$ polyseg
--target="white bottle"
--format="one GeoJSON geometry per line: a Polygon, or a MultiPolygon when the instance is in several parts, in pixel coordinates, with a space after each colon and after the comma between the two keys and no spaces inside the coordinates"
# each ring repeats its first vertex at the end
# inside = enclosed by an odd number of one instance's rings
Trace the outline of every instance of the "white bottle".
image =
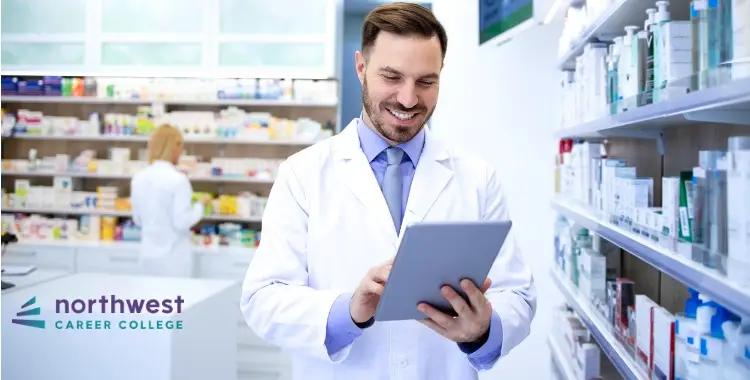
{"type": "Polygon", "coordinates": [[[654,33],[655,42],[654,53],[654,102],[658,102],[660,97],[661,90],[666,87],[666,75],[668,62],[666,60],[666,45],[667,41],[665,40],[662,26],[670,21],[670,14],[667,8],[669,4],[668,1],[656,1],[657,11],[655,18],[654,33]]]}
{"type": "Polygon", "coordinates": [[[727,342],[724,354],[724,360],[723,372],[720,377],[725,380],[745,380],[750,378],[750,320],[744,318],[742,323],[731,321],[725,322],[722,327],[724,331],[725,338],[727,342]]]}

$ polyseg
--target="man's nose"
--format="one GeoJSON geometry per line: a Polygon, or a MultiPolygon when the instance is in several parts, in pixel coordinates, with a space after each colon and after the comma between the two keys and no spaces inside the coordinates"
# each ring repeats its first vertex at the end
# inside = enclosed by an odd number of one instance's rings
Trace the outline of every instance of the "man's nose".
{"type": "Polygon", "coordinates": [[[399,91],[397,98],[398,102],[403,106],[407,108],[412,108],[418,104],[418,99],[415,88],[414,84],[407,83],[403,85],[399,91]]]}

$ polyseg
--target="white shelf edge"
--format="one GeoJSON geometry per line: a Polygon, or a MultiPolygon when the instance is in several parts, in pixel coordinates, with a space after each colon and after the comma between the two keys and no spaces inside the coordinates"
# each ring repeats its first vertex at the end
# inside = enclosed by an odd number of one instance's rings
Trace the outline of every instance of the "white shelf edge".
{"type": "MultiPolygon", "coordinates": [[[[90,141],[113,142],[139,142],[146,143],[150,140],[148,136],[105,135],[85,135],[71,136],[49,135],[25,134],[16,134],[8,136],[8,138],[23,140],[51,140],[74,141],[90,141]]],[[[200,144],[222,144],[245,145],[269,145],[292,146],[311,146],[319,140],[285,140],[281,139],[277,140],[248,140],[224,138],[197,138],[185,137],[185,143],[200,144]]]]}
{"type": "Polygon", "coordinates": [[[607,323],[597,310],[596,311],[588,300],[583,299],[578,290],[573,287],[569,280],[565,279],[558,269],[552,269],[550,272],[551,276],[566,299],[568,304],[572,307],[589,330],[605,354],[624,378],[628,380],[649,380],[648,376],[638,365],[633,357],[629,355],[627,351],[617,339],[614,334],[613,329],[609,328],[607,323]]]}
{"type": "Polygon", "coordinates": [[[143,104],[158,103],[170,105],[227,106],[282,107],[313,107],[317,108],[330,107],[338,107],[338,101],[275,100],[269,99],[213,99],[197,100],[187,99],[183,100],[175,99],[131,99],[88,97],[42,96],[6,95],[0,97],[0,102],[24,103],[68,103],[91,104],[143,104]]]}
{"type": "MultiPolygon", "coordinates": [[[[604,117],[554,131],[553,136],[560,139],[573,138],[597,138],[611,136],[617,136],[628,137],[629,132],[638,133],[643,133],[642,127],[653,129],[659,129],[667,127],[671,124],[683,124],[699,122],[689,120],[688,115],[704,113],[711,111],[720,111],[724,108],[734,107],[741,104],[746,105],[745,110],[750,116],[750,78],[739,78],[725,84],[702,90],[696,91],[667,100],[635,108],[631,110],[604,117]]],[[[716,123],[722,123],[722,120],[711,120],[716,123]]],[[[737,120],[727,120],[734,124],[737,120]]]]}
{"type": "Polygon", "coordinates": [[[557,69],[564,70],[575,68],[575,58],[583,52],[584,48],[589,41],[591,41],[604,26],[620,9],[627,1],[639,1],[637,0],[616,0],[616,2],[612,4],[604,11],[585,29],[574,43],[567,49],[565,53],[559,56],[557,64],[557,69]]]}
{"type": "Polygon", "coordinates": [[[750,289],[742,288],[711,269],[658,244],[598,218],[585,208],[561,199],[555,199],[552,203],[553,208],[567,217],[579,223],[586,228],[639,258],[658,270],[667,274],[684,284],[694,288],[708,295],[717,302],[738,314],[750,316],[750,289]]]}
{"type": "MultiPolygon", "coordinates": [[[[131,217],[133,213],[126,211],[109,210],[87,209],[57,209],[35,208],[2,207],[1,213],[41,214],[76,215],[91,215],[108,216],[131,217]]],[[[256,216],[246,217],[234,215],[204,215],[202,220],[207,221],[232,221],[250,223],[257,223],[262,222],[262,216],[256,216]]]]}
{"type": "MultiPolygon", "coordinates": [[[[118,180],[124,180],[132,178],[132,175],[121,175],[94,173],[81,173],[35,172],[2,171],[0,175],[6,176],[29,177],[43,177],[66,176],[77,178],[105,179],[118,180]]],[[[190,181],[201,182],[237,183],[241,183],[270,184],[274,184],[274,179],[258,179],[250,177],[247,178],[243,177],[188,177],[190,181]]]]}

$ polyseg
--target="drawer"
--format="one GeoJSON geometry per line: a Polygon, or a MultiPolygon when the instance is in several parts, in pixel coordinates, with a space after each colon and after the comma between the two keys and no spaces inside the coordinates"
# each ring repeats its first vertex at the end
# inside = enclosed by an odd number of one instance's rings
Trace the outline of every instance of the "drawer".
{"type": "Polygon", "coordinates": [[[75,252],[74,248],[60,247],[53,246],[16,244],[8,246],[2,257],[3,264],[14,265],[33,265],[40,269],[60,270],[68,272],[75,272],[75,252]]]}
{"type": "Polygon", "coordinates": [[[125,247],[118,249],[110,247],[106,249],[86,248],[79,248],[76,254],[76,270],[79,272],[93,272],[137,275],[141,273],[141,267],[139,259],[139,250],[131,247],[125,247]]]}
{"type": "Polygon", "coordinates": [[[196,260],[197,274],[199,278],[230,279],[242,280],[245,276],[254,251],[254,249],[246,248],[244,253],[206,253],[198,252],[196,260]]]}

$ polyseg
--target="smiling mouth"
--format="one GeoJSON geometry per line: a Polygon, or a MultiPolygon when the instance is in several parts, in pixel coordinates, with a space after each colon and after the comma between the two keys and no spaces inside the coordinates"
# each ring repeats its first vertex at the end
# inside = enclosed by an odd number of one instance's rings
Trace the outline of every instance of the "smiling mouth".
{"type": "Polygon", "coordinates": [[[387,108],[386,108],[388,112],[392,115],[397,119],[403,121],[408,121],[412,120],[415,116],[419,114],[419,112],[411,112],[395,111],[391,109],[387,108]]]}

